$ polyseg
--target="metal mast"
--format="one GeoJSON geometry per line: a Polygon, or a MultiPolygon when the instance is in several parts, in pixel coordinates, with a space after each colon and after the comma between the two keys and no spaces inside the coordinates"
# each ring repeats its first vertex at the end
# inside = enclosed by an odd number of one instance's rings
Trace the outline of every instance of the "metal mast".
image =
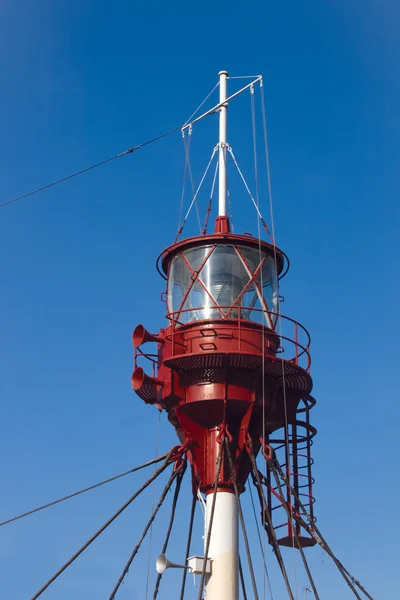
{"type": "MultiPolygon", "coordinates": [[[[208,556],[211,562],[211,573],[206,581],[206,600],[238,600],[238,513],[236,497],[232,489],[217,489],[216,496],[214,514],[212,525],[208,556]]],[[[218,216],[226,217],[226,196],[227,188],[226,165],[227,106],[227,104],[223,104],[227,97],[227,81],[228,75],[227,71],[220,71],[219,76],[220,102],[221,106],[219,114],[219,205],[218,216]]],[[[211,489],[206,498],[206,540],[210,522],[213,499],[213,494],[211,489]]]]}
{"type": "Polygon", "coordinates": [[[226,216],[226,186],[227,182],[226,175],[226,146],[227,124],[227,104],[224,104],[227,98],[227,81],[228,75],[227,71],[220,71],[219,76],[220,104],[222,104],[219,114],[219,213],[218,211],[219,216],[226,216]]]}

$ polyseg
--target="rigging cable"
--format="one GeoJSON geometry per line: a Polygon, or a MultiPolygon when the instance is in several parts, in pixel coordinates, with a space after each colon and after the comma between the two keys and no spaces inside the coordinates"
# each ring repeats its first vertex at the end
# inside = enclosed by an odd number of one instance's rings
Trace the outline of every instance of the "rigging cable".
{"type": "Polygon", "coordinates": [[[232,481],[236,497],[238,511],[241,524],[242,532],[246,550],[247,558],[249,566],[253,589],[254,597],[255,600],[259,600],[257,588],[251,555],[245,524],[244,518],[237,485],[235,473],[235,469],[230,450],[229,445],[229,441],[227,437],[225,437],[225,444],[230,468],[232,481]]]}
{"type": "MultiPolygon", "coordinates": [[[[188,171],[193,195],[195,196],[195,204],[198,223],[200,234],[201,236],[201,223],[199,209],[197,199],[197,192],[195,195],[195,188],[192,170],[191,167],[189,152],[189,148],[187,147],[185,134],[182,129],[182,133],[185,151],[185,163],[187,166],[187,171],[188,171]]],[[[191,139],[192,133],[192,129],[190,126],[188,134],[191,139]]]]}
{"type": "Polygon", "coordinates": [[[48,587],[73,563],[92,543],[107,528],[139,495],[142,491],[148,487],[173,461],[171,457],[175,449],[174,447],[168,454],[164,462],[142,486],[108,519],[78,551],[54,574],[34,596],[32,596],[31,600],[37,600],[48,587]]]}
{"type": "MultiPolygon", "coordinates": [[[[178,230],[177,235],[175,239],[175,243],[177,242],[182,232],[187,220],[190,213],[197,199],[198,194],[200,190],[206,176],[213,160],[217,150],[217,145],[213,150],[211,157],[202,178],[195,193],[188,210],[178,230]]],[[[200,226],[200,233],[201,231],[201,224],[200,226]]]]}
{"type": "Polygon", "coordinates": [[[227,143],[227,149],[230,154],[242,181],[251,200],[255,208],[259,218],[265,230],[269,236],[272,243],[275,243],[269,229],[252,194],[249,188],[245,178],[238,164],[232,149],[227,143]]]}
{"type": "Polygon", "coordinates": [[[243,600],[247,600],[247,595],[243,573],[242,565],[240,555],[239,556],[239,576],[241,584],[243,596],[243,600]]]}
{"type": "MultiPolygon", "coordinates": [[[[319,600],[319,596],[311,573],[308,565],[307,560],[296,530],[296,524],[292,529],[297,546],[302,558],[305,570],[307,574],[315,599],[319,600]]],[[[281,484],[275,468],[273,465],[272,470],[281,499],[281,500],[286,512],[288,520],[293,524],[293,508],[291,505],[289,508],[287,501],[285,500],[281,484]]]]}
{"type": "Polygon", "coordinates": [[[259,528],[259,522],[256,515],[255,505],[251,486],[249,486],[249,490],[251,501],[253,513],[256,525],[259,542],[263,559],[265,572],[268,584],[271,600],[273,600],[273,596],[271,584],[267,565],[265,548],[262,542],[261,536],[259,528]]]}
{"type": "Polygon", "coordinates": [[[212,186],[209,201],[209,203],[207,209],[205,220],[202,234],[206,236],[208,223],[212,207],[212,203],[214,192],[216,180],[217,175],[219,166],[219,162],[217,159],[212,186]]]}
{"type": "MultiPolygon", "coordinates": [[[[275,227],[273,207],[273,201],[270,164],[266,114],[263,80],[260,80],[260,89],[263,129],[265,155],[267,176],[268,192],[270,211],[270,217],[272,233],[272,240],[274,252],[274,263],[276,275],[276,279],[279,287],[279,278],[277,260],[277,249],[275,241],[275,227]]],[[[285,421],[285,439],[286,467],[289,483],[290,481],[291,463],[290,459],[289,436],[287,406],[284,357],[282,352],[281,356],[282,378],[282,389],[284,405],[285,421]]],[[[279,336],[282,341],[283,338],[283,330],[279,296],[279,288],[278,295],[277,309],[279,324],[279,336]]],[[[296,590],[297,597],[297,581],[295,555],[294,558],[294,570],[296,590]]],[[[293,508],[291,508],[291,527],[293,532],[293,508]]],[[[292,533],[292,546],[294,550],[294,538],[292,533]]]]}
{"type": "Polygon", "coordinates": [[[184,460],[178,469],[173,471],[161,495],[159,501],[143,531],[142,535],[130,556],[108,600],[114,600],[117,592],[123,582],[126,575],[139,549],[159,510],[164,500],[174,481],[179,475],[183,471],[186,469],[186,460],[184,460]]]}
{"type": "MultiPolygon", "coordinates": [[[[180,131],[183,133],[186,129],[193,126],[194,124],[215,113],[221,108],[221,104],[217,104],[203,114],[198,117],[193,121],[191,123],[187,122],[183,125],[170,130],[156,137],[146,141],[136,146],[130,148],[114,156],[99,162],[74,173],[19,196],[13,198],[0,204],[0,209],[13,203],[41,192],[47,189],[57,185],[115,160],[121,157],[132,153],[142,148],[166,137],[180,131]]],[[[250,87],[250,83],[226,99],[227,103],[250,87]]],[[[252,83],[263,80],[260,76],[252,83]]]]}
{"type": "MultiPolygon", "coordinates": [[[[292,489],[291,492],[299,505],[310,524],[310,526],[307,525],[300,515],[296,515],[296,517],[304,528],[310,534],[332,559],[353,592],[357,598],[360,598],[351,582],[351,581],[366,595],[369,600],[374,600],[373,598],[360,583],[344,566],[336,557],[324,538],[319,529],[301,501],[296,491],[292,489]]],[[[271,459],[271,464],[276,468],[283,481],[287,484],[287,480],[281,466],[275,457],[273,461],[271,459]]]]}
{"type": "MultiPolygon", "coordinates": [[[[161,553],[165,554],[167,550],[170,537],[174,521],[177,503],[181,487],[182,480],[186,470],[187,462],[186,460],[182,465],[182,467],[179,471],[178,475],[176,478],[176,483],[174,495],[171,510],[170,520],[161,553]]],[[[159,573],[157,577],[155,586],[153,594],[153,600],[156,600],[162,576],[162,573],[159,573]]]]}
{"type": "MultiPolygon", "coordinates": [[[[259,208],[259,197],[258,168],[257,151],[256,125],[254,96],[254,86],[250,87],[251,111],[253,147],[254,166],[255,188],[255,195],[256,205],[258,209],[258,215],[260,215],[259,208]]],[[[264,440],[265,438],[265,355],[265,324],[264,313],[262,316],[262,371],[261,375],[262,379],[262,434],[264,440]]],[[[262,262],[261,231],[260,219],[258,216],[257,221],[258,244],[259,260],[259,266],[262,262]]],[[[263,296],[264,289],[263,272],[262,266],[260,272],[261,295],[263,296]]],[[[266,532],[264,527],[264,540],[262,556],[265,564],[266,544],[266,532]]],[[[264,572],[263,581],[264,600],[266,595],[265,574],[264,572]]],[[[257,523],[257,531],[258,529],[258,520],[257,523]]],[[[265,305],[267,301],[264,299],[265,305]]]]}
{"type": "Polygon", "coordinates": [[[11,199],[0,204],[0,209],[6,206],[31,196],[50,188],[97,168],[124,156],[131,154],[140,149],[155,142],[160,140],[181,130],[181,127],[177,127],[145,142],[133,147],[131,147],[126,150],[111,157],[57,180],[19,196],[11,199]]]}
{"type": "Polygon", "coordinates": [[[178,231],[180,226],[182,218],[186,185],[187,172],[188,168],[188,156],[190,152],[191,137],[190,135],[186,144],[186,139],[182,133],[185,152],[185,163],[183,179],[181,198],[179,214],[178,223],[178,231]]]}
{"type": "Polygon", "coordinates": [[[286,585],[287,590],[290,600],[295,600],[293,595],[283,559],[271,518],[263,490],[258,469],[256,463],[251,439],[249,435],[248,439],[250,452],[250,458],[252,465],[252,479],[258,493],[262,509],[263,523],[265,523],[265,518],[267,519],[268,529],[274,551],[286,585]]]}
{"type": "MultiPolygon", "coordinates": [[[[191,543],[195,512],[196,504],[196,496],[194,486],[194,479],[193,468],[192,470],[192,488],[193,486],[192,503],[190,517],[188,534],[184,564],[186,565],[189,557],[191,543]]],[[[187,569],[184,569],[183,572],[181,589],[180,600],[184,600],[185,587],[186,583],[187,573],[187,569]]]]}
{"type": "Polygon", "coordinates": [[[156,463],[160,462],[166,458],[169,453],[163,455],[130,470],[107,479],[88,487],[68,495],[46,504],[21,514],[0,523],[0,527],[35,513],[74,497],[118,479],[156,463]]]}
{"type": "Polygon", "coordinates": [[[186,126],[192,119],[193,119],[200,109],[206,102],[218,87],[219,85],[219,79],[216,84],[210,92],[201,103],[189,118],[185,123],[186,126]]]}
{"type": "MultiPolygon", "coordinates": [[[[189,173],[191,179],[192,189],[193,194],[194,192],[194,186],[189,157],[192,128],[189,127],[189,134],[188,138],[190,143],[186,144],[185,130],[181,129],[184,144],[185,152],[185,165],[183,186],[182,193],[178,226],[178,231],[181,221],[183,207],[186,178],[187,169],[189,173]]],[[[193,119],[200,109],[207,101],[214,92],[219,86],[219,79],[216,84],[213,88],[185,123],[184,126],[187,125],[193,119]]],[[[200,230],[201,234],[201,228],[199,211],[198,206],[196,201],[197,214],[200,230]]]]}
{"type": "Polygon", "coordinates": [[[216,477],[213,490],[213,495],[210,516],[207,532],[204,555],[203,565],[200,583],[199,590],[198,600],[202,600],[203,591],[205,580],[205,575],[207,566],[209,549],[211,539],[211,535],[215,509],[219,477],[221,468],[224,445],[224,438],[223,436],[221,443],[216,465],[216,477]]]}
{"type": "MultiPolygon", "coordinates": [[[[150,562],[152,545],[152,541],[153,527],[151,526],[149,538],[148,560],[146,578],[145,599],[148,600],[148,589],[150,570],[150,562]]],[[[160,427],[161,416],[161,412],[158,412],[156,438],[155,454],[157,457],[159,445],[160,427]]],[[[155,494],[155,486],[153,486],[152,495],[152,511],[154,510],[155,494]]],[[[154,364],[153,366],[153,377],[154,375],[154,364]]]]}

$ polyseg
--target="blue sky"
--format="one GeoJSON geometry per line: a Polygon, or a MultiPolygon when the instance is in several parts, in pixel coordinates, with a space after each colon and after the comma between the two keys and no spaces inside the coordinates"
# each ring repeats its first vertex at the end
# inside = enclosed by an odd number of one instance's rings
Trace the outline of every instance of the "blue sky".
{"type": "MultiPolygon", "coordinates": [[[[267,106],[277,243],[290,255],[292,268],[282,285],[285,313],[301,321],[312,334],[314,390],[318,403],[312,416],[319,433],[314,443],[316,512],[321,530],[341,560],[379,600],[400,599],[398,567],[398,398],[397,355],[399,286],[397,281],[399,212],[399,9],[395,1],[255,2],[250,6],[176,3],[168,6],[65,0],[4,3],[0,10],[0,203],[182,124],[214,85],[218,71],[226,68],[232,76],[263,73],[267,106]]],[[[140,321],[154,331],[164,323],[160,295],[164,287],[153,266],[158,253],[173,241],[177,228],[184,162],[183,144],[178,134],[130,156],[0,211],[0,387],[1,517],[6,518],[152,458],[156,452],[157,411],[144,405],[129,388],[132,365],[131,331],[140,321]]],[[[140,474],[5,527],[0,530],[0,598],[27,600],[144,480],[140,474]]],[[[42,598],[107,598],[145,522],[153,496],[150,490],[45,593],[42,598]]],[[[245,174],[253,185],[249,101],[246,95],[230,109],[229,138],[245,174]]],[[[121,591],[120,598],[145,599],[145,575],[150,554],[150,577],[154,578],[153,560],[161,548],[167,514],[154,529],[150,553],[148,542],[121,591]]],[[[352,598],[330,561],[316,549],[307,552],[323,600],[352,598]]],[[[216,139],[217,123],[213,119],[194,131],[192,149],[194,178],[198,181],[216,139]]],[[[236,229],[256,231],[255,212],[238,182],[234,181],[233,207],[236,229]]],[[[186,485],[171,558],[179,562],[183,553],[190,500],[186,485]]],[[[285,554],[301,600],[306,578],[290,550],[285,554]]],[[[176,440],[163,414],[160,421],[159,450],[167,450],[176,440]]],[[[271,553],[269,557],[275,600],[286,597],[271,553]]],[[[170,572],[159,598],[169,598],[178,574],[170,572]]],[[[201,518],[197,519],[195,551],[201,553],[201,518]]],[[[262,581],[259,549],[253,542],[256,569],[262,581]]],[[[247,497],[245,507],[253,539],[254,523],[247,497]]],[[[268,204],[264,186],[261,207],[267,216],[268,204]]],[[[187,234],[195,233],[195,220],[188,222],[187,234]]],[[[207,199],[203,195],[199,203],[204,215],[207,199]]]]}

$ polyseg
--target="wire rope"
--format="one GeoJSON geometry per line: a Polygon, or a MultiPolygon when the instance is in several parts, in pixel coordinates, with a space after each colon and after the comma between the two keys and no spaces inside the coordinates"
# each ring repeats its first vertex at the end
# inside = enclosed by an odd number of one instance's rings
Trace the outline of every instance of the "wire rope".
{"type": "MultiPolygon", "coordinates": [[[[257,217],[258,248],[259,254],[259,264],[261,264],[262,258],[261,235],[261,227],[259,201],[258,163],[257,158],[256,118],[255,117],[254,90],[254,86],[250,87],[251,113],[253,146],[254,169],[255,187],[255,199],[257,210],[258,208],[257,217]]],[[[262,434],[264,440],[265,438],[265,332],[264,313],[262,316],[262,398],[262,434]]],[[[261,268],[260,273],[261,293],[263,294],[264,290],[263,273],[263,268],[261,268]]],[[[264,528],[263,558],[265,564],[266,544],[266,532],[264,528]]],[[[266,590],[265,571],[263,574],[263,586],[264,598],[265,600],[266,590]]]]}
{"type": "Polygon", "coordinates": [[[144,484],[119,508],[85,543],[67,562],[63,564],[61,568],[49,579],[31,599],[32,600],[37,600],[50,585],[75,561],[95,540],[99,535],[105,531],[108,527],[140,494],[145,489],[171,464],[171,456],[173,448],[168,454],[164,462],[144,484]]]}
{"type": "MultiPolygon", "coordinates": [[[[176,236],[175,243],[176,243],[183,230],[190,213],[196,201],[199,192],[201,188],[205,178],[211,165],[216,153],[216,147],[214,149],[208,164],[199,184],[186,214],[181,225],[180,226],[176,236]]],[[[201,232],[201,224],[200,226],[200,234],[201,232]]]]}
{"type": "Polygon", "coordinates": [[[216,477],[213,490],[213,495],[209,521],[208,524],[206,539],[204,555],[203,565],[200,583],[199,590],[198,600],[202,600],[203,589],[204,587],[206,570],[207,566],[209,549],[211,539],[211,535],[215,509],[219,477],[221,468],[223,451],[224,447],[224,441],[222,438],[216,465],[216,477]]]}
{"type": "MultiPolygon", "coordinates": [[[[253,513],[256,525],[258,537],[264,564],[265,574],[267,579],[271,600],[273,600],[273,593],[268,570],[266,558],[266,550],[264,545],[263,545],[259,528],[259,522],[257,518],[252,490],[251,484],[249,490],[251,501],[253,513]]],[[[265,527],[264,530],[265,532],[265,527]]]]}
{"type": "Polygon", "coordinates": [[[250,451],[249,453],[252,466],[252,477],[258,493],[263,513],[263,523],[267,518],[268,529],[273,548],[283,577],[290,600],[294,600],[293,592],[292,591],[280,548],[277,539],[275,531],[273,527],[272,521],[269,509],[267,505],[260,478],[260,475],[256,463],[251,438],[249,437],[248,439],[250,451]]]}
{"type": "Polygon", "coordinates": [[[219,82],[218,80],[216,84],[210,92],[201,103],[189,118],[185,123],[186,126],[194,117],[198,112],[200,109],[207,101],[214,92],[218,87],[219,86],[219,82]]]}
{"type": "Polygon", "coordinates": [[[136,555],[140,548],[141,544],[146,536],[149,529],[162,505],[165,498],[175,479],[177,478],[185,463],[185,461],[177,471],[173,471],[160,497],[159,501],[154,510],[149,520],[144,529],[141,537],[132,552],[109,598],[109,600],[114,600],[117,592],[123,582],[136,555]]]}
{"type": "Polygon", "coordinates": [[[243,596],[243,600],[247,600],[247,593],[245,583],[242,566],[241,559],[239,555],[239,575],[242,591],[243,596]]]}
{"type": "Polygon", "coordinates": [[[178,223],[178,232],[181,223],[184,203],[185,194],[186,186],[186,182],[188,166],[188,156],[190,152],[191,136],[187,137],[189,138],[183,137],[183,141],[185,153],[185,163],[183,179],[181,198],[179,214],[178,223]]]}
{"type": "MultiPolygon", "coordinates": [[[[200,233],[201,235],[201,223],[198,204],[197,199],[197,193],[195,193],[195,188],[192,170],[190,160],[189,150],[190,148],[190,144],[187,145],[185,136],[183,137],[184,143],[185,153],[186,157],[185,158],[186,163],[192,190],[192,193],[194,197],[194,204],[195,204],[198,223],[200,233]]],[[[189,132],[190,139],[192,135],[192,131],[190,127],[189,132]]]]}
{"type": "MultiPolygon", "coordinates": [[[[182,466],[176,478],[176,483],[174,495],[172,503],[169,525],[168,526],[166,535],[162,549],[162,554],[165,554],[167,550],[170,537],[174,521],[178,499],[181,487],[182,480],[186,470],[187,462],[185,461],[182,466]]],[[[153,594],[153,600],[156,600],[158,593],[160,584],[162,577],[162,573],[158,573],[153,594]]]]}
{"type": "Polygon", "coordinates": [[[181,127],[177,127],[147,141],[135,146],[104,160],[87,167],[50,183],[13,198],[0,204],[0,209],[50,188],[67,181],[80,175],[88,172],[124,156],[131,154],[140,149],[155,142],[160,140],[181,130],[181,127]]]}
{"type": "Polygon", "coordinates": [[[235,156],[231,147],[227,144],[227,149],[230,154],[244,185],[249,196],[255,208],[259,218],[264,228],[268,234],[270,238],[273,244],[273,239],[270,232],[268,227],[252,194],[245,178],[239,166],[235,156]]]}
{"type": "MultiPolygon", "coordinates": [[[[151,555],[152,543],[153,525],[151,525],[149,539],[148,560],[147,564],[146,583],[145,596],[146,600],[147,600],[148,596],[149,585],[150,565],[150,559],[151,555]]],[[[157,456],[158,452],[159,442],[160,424],[161,416],[161,412],[158,412],[157,425],[156,436],[155,455],[157,456]]],[[[154,510],[155,494],[155,486],[153,486],[152,495],[152,511],[154,510]]]]}
{"type": "Polygon", "coordinates": [[[62,502],[99,487],[135,472],[153,464],[160,462],[168,456],[168,452],[162,456],[158,457],[139,466],[112,477],[90,486],[68,495],[53,501],[6,520],[0,523],[0,527],[38,512],[62,502]]]}
{"type": "Polygon", "coordinates": [[[225,437],[225,444],[230,468],[232,481],[235,493],[243,537],[245,544],[246,553],[253,587],[254,599],[259,600],[254,570],[253,566],[248,538],[246,530],[244,517],[239,495],[237,483],[236,481],[235,470],[229,446],[229,441],[227,437],[225,437]]]}
{"type": "MultiPolygon", "coordinates": [[[[265,155],[267,175],[268,192],[270,211],[270,216],[274,254],[274,264],[275,268],[277,285],[279,286],[279,279],[277,257],[277,250],[275,240],[275,226],[273,206],[273,201],[269,152],[266,115],[265,100],[263,82],[261,81],[260,85],[261,105],[263,129],[265,155]]],[[[286,466],[288,473],[288,478],[290,482],[291,465],[289,442],[288,416],[287,409],[286,385],[285,378],[285,365],[283,351],[281,355],[282,381],[282,390],[284,406],[285,431],[286,466]]],[[[282,341],[283,331],[279,297],[279,287],[278,289],[278,296],[277,309],[278,317],[279,335],[282,341]]],[[[298,592],[296,566],[296,559],[294,554],[294,571],[296,591],[296,599],[298,592]]],[[[295,542],[293,534],[293,507],[291,510],[291,516],[290,523],[292,534],[292,548],[295,542]]],[[[289,504],[292,507],[292,503],[289,504]]]]}
{"type": "MultiPolygon", "coordinates": [[[[316,588],[311,572],[308,565],[307,560],[296,530],[296,526],[293,526],[293,532],[295,541],[302,558],[304,566],[306,572],[316,600],[319,600],[319,595],[316,588]]],[[[280,481],[274,466],[272,466],[272,470],[281,499],[285,510],[287,514],[288,520],[293,520],[293,508],[288,506],[288,504],[285,499],[280,481]]]]}
{"type": "Polygon", "coordinates": [[[216,180],[217,175],[219,166],[219,161],[217,160],[211,189],[210,196],[205,219],[203,230],[203,235],[206,235],[207,231],[207,228],[211,211],[212,207],[212,203],[214,192],[216,180]]]}
{"type": "MultiPolygon", "coordinates": [[[[192,503],[190,517],[188,535],[185,556],[185,566],[189,557],[192,536],[196,503],[196,495],[193,488],[192,503]]],[[[184,600],[184,596],[187,576],[187,569],[184,569],[183,572],[181,589],[180,600],[184,600]]],[[[192,469],[192,485],[194,482],[194,475],[192,469]]]]}
{"type": "MultiPolygon", "coordinates": [[[[333,553],[314,521],[301,501],[296,491],[292,489],[291,492],[296,500],[303,513],[311,525],[309,527],[299,515],[297,517],[300,523],[309,534],[310,534],[332,559],[353,592],[357,598],[360,598],[353,586],[352,581],[370,600],[374,600],[373,598],[354,576],[350,573],[333,553]]],[[[277,470],[283,481],[290,487],[290,482],[287,484],[287,479],[278,460],[275,457],[273,461],[271,458],[271,463],[277,470]]]]}

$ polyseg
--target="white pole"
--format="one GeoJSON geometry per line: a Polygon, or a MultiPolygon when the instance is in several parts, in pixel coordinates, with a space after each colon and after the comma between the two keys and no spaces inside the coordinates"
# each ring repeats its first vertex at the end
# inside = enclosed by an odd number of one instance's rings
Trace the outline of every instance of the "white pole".
{"type": "MultiPolygon", "coordinates": [[[[226,216],[226,147],[227,125],[227,104],[223,104],[220,109],[219,126],[219,216],[226,216]]],[[[228,75],[227,71],[220,71],[219,76],[220,104],[224,103],[227,98],[227,81],[228,75]]]]}
{"type": "MultiPolygon", "coordinates": [[[[238,560],[238,513],[236,495],[228,491],[217,491],[214,514],[212,525],[208,557],[211,563],[211,573],[206,580],[205,595],[206,600],[238,600],[239,596],[238,571],[239,567],[238,560]]],[[[213,500],[213,491],[206,496],[206,538],[210,520],[213,500]]]]}

